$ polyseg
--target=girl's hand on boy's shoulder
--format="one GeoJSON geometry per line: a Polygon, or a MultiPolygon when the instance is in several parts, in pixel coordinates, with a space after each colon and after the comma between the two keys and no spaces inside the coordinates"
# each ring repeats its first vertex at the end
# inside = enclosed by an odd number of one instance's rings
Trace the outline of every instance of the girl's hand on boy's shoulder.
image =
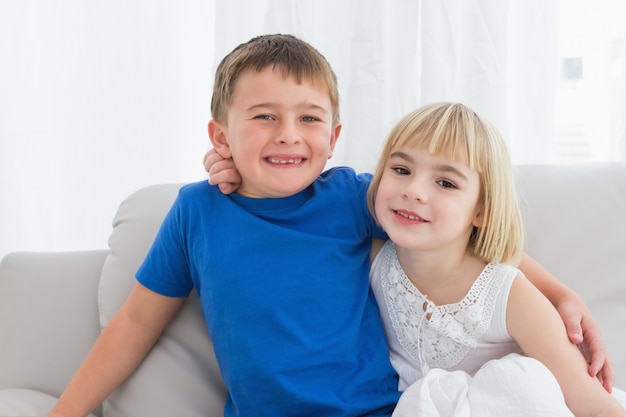
{"type": "Polygon", "coordinates": [[[242,180],[231,158],[226,159],[221,156],[213,149],[211,149],[203,156],[203,164],[205,169],[209,174],[209,184],[218,186],[221,192],[225,194],[229,194],[237,190],[242,180]]]}

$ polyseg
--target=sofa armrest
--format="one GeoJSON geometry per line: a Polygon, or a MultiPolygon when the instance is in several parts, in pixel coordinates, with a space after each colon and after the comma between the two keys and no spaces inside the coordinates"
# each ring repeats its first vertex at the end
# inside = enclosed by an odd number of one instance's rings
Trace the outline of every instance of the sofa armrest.
{"type": "Polygon", "coordinates": [[[5,255],[0,265],[0,389],[21,388],[34,390],[58,397],[97,337],[100,331],[97,301],[97,292],[103,263],[107,254],[107,250],[48,253],[16,252],[5,255]]]}

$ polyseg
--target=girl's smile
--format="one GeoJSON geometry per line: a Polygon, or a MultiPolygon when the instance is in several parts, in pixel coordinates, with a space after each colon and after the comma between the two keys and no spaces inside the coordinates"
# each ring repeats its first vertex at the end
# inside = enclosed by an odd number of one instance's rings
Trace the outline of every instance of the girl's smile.
{"type": "Polygon", "coordinates": [[[400,219],[398,220],[402,221],[403,219],[411,223],[422,223],[427,222],[427,221],[417,214],[415,213],[404,210],[394,210],[400,219]]]}

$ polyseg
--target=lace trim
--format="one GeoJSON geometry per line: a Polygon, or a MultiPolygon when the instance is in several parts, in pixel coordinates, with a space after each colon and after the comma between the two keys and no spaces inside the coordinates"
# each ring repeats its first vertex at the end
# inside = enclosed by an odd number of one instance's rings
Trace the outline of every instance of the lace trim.
{"type": "Polygon", "coordinates": [[[383,249],[381,268],[381,284],[388,312],[394,329],[400,344],[411,358],[420,364],[424,374],[432,367],[448,369],[458,364],[477,343],[489,327],[495,307],[497,295],[505,275],[504,268],[498,268],[496,264],[488,264],[478,277],[464,298],[456,303],[437,306],[417,289],[403,271],[397,258],[394,245],[390,242],[383,249]]]}

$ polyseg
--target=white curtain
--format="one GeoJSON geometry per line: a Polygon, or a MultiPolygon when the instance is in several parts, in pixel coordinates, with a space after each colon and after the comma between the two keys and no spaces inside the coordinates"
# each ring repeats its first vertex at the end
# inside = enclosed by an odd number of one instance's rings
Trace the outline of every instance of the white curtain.
{"type": "Polygon", "coordinates": [[[401,115],[424,103],[444,100],[463,101],[493,121],[508,140],[515,163],[537,163],[554,161],[555,96],[559,65],[556,55],[556,0],[232,0],[134,1],[23,0],[0,2],[0,232],[0,256],[11,250],[68,250],[106,247],[112,217],[121,199],[139,187],[161,182],[186,182],[206,178],[200,160],[208,145],[206,130],[213,73],[218,61],[238,44],[262,33],[291,33],[307,40],[325,55],[338,75],[344,128],[331,165],[350,165],[361,171],[372,171],[385,135],[401,115]]]}
{"type": "Polygon", "coordinates": [[[508,140],[516,162],[544,162],[553,159],[554,107],[558,63],[556,59],[555,2],[550,0],[415,0],[407,1],[361,0],[275,1],[218,1],[216,25],[216,61],[236,45],[259,33],[292,33],[310,42],[326,56],[337,73],[342,99],[341,107],[344,129],[332,164],[346,164],[361,170],[372,170],[377,158],[378,150],[386,134],[399,117],[421,104],[444,100],[465,102],[496,124],[508,140]]]}

